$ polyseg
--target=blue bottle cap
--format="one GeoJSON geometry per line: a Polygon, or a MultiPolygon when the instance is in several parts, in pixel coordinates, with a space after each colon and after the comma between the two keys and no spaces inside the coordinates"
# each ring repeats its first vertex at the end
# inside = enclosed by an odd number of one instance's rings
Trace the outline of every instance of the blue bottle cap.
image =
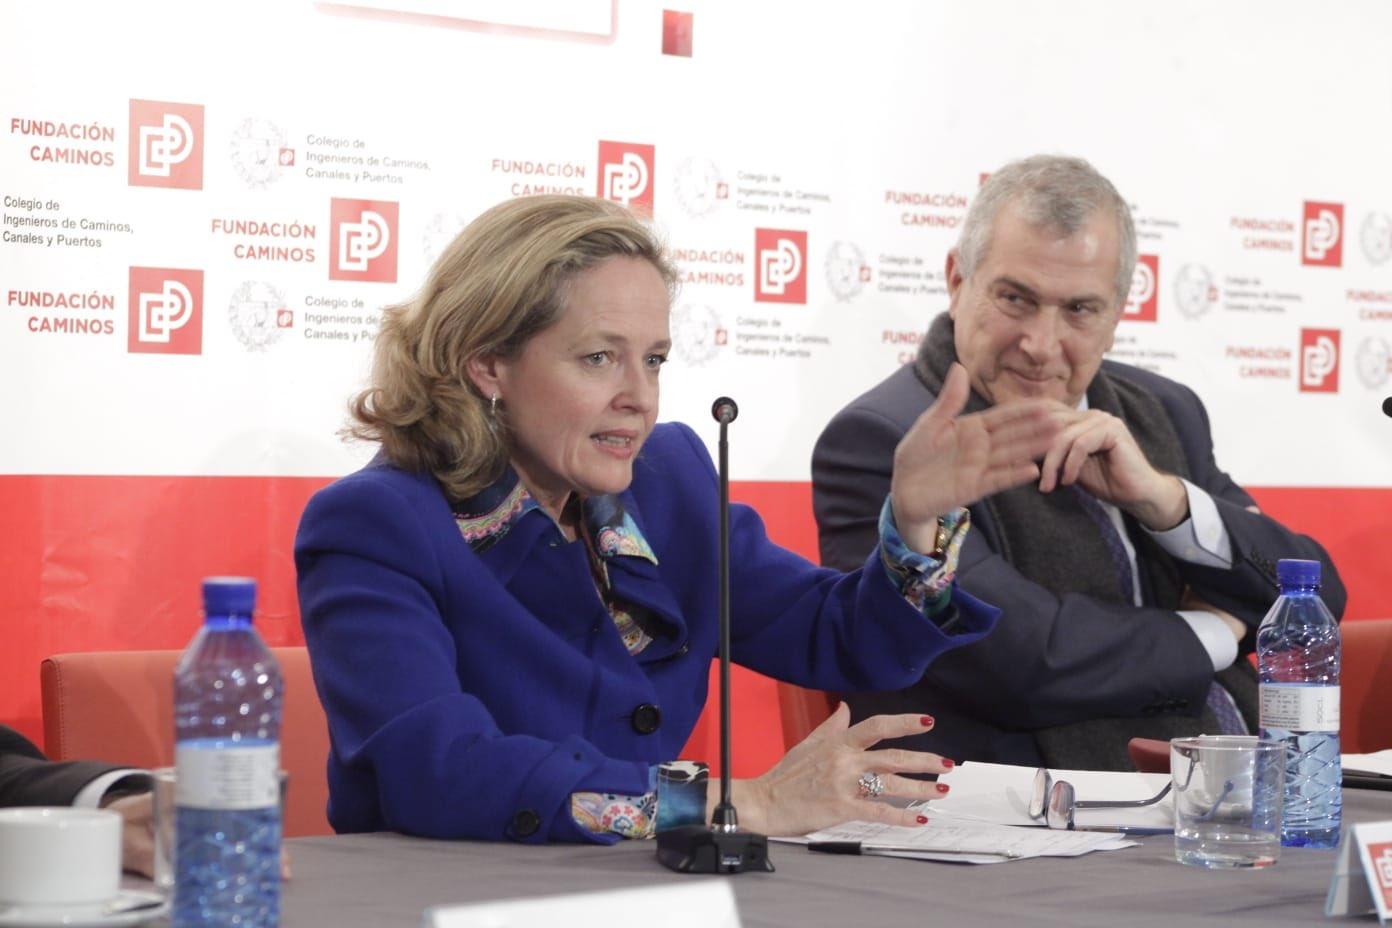
{"type": "Polygon", "coordinates": [[[235,615],[252,616],[254,609],[256,594],[256,582],[253,578],[239,577],[210,577],[203,580],[202,586],[204,609],[206,615],[235,615]]]}
{"type": "Polygon", "coordinates": [[[1291,585],[1311,586],[1319,584],[1321,575],[1321,562],[1314,560],[1290,559],[1279,559],[1276,568],[1278,581],[1282,586],[1291,585]]]}

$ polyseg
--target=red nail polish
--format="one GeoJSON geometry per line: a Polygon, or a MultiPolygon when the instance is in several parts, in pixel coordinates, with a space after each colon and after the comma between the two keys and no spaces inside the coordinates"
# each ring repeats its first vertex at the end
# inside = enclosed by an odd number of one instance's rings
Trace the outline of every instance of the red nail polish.
{"type": "Polygon", "coordinates": [[[947,784],[943,783],[937,783],[936,788],[939,793],[947,793],[951,787],[947,784]]]}
{"type": "Polygon", "coordinates": [[[934,718],[930,716],[925,716],[920,717],[920,722],[924,727],[928,727],[934,725],[934,718]]]}
{"type": "Polygon", "coordinates": [[[916,818],[918,825],[927,824],[929,820],[928,818],[922,815],[918,815],[916,818]]]}
{"type": "Polygon", "coordinates": [[[956,766],[955,761],[951,759],[943,759],[941,764],[945,767],[950,770],[956,766]]]}

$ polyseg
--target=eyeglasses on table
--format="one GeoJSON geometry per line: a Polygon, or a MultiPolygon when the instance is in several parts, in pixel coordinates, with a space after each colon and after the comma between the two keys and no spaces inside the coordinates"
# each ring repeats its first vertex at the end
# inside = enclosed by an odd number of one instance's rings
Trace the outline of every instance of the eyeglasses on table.
{"type": "Polygon", "coordinates": [[[1171,792],[1171,783],[1166,783],[1158,793],[1149,798],[1133,800],[1077,800],[1074,786],[1066,780],[1054,781],[1048,768],[1040,768],[1036,771],[1029,812],[1032,819],[1043,821],[1050,829],[1110,832],[1134,835],[1150,835],[1173,834],[1173,828],[1124,825],[1106,825],[1078,826],[1074,820],[1077,809],[1139,808],[1157,804],[1171,792]]]}

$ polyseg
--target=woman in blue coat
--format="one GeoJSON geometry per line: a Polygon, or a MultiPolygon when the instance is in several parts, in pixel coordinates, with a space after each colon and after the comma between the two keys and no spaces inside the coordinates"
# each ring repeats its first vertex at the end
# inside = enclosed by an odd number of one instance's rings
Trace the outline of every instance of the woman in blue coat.
{"type": "MultiPolygon", "coordinates": [[[[717,639],[717,476],[701,441],[683,424],[657,425],[659,372],[670,347],[668,319],[675,274],[650,230],[614,203],[581,197],[537,196],[503,203],[472,222],[440,257],[417,298],[384,313],[370,386],[352,404],[354,434],[382,445],[370,465],[315,494],[302,518],[295,549],[304,632],[331,733],[330,820],[340,833],[388,829],[433,837],[607,842],[709,817],[702,771],[672,765],[702,710],[717,639]]],[[[830,690],[891,689],[915,682],[935,655],[989,633],[997,611],[951,588],[956,555],[968,526],[963,504],[1038,475],[1032,462],[1054,432],[1043,407],[1024,405],[957,417],[967,395],[966,377],[957,369],[942,397],[900,444],[878,549],[852,574],[819,568],[770,542],[755,511],[734,505],[731,516],[732,659],[755,670],[803,686],[830,690]]],[[[901,774],[943,772],[952,764],[934,755],[870,748],[881,740],[921,731],[931,718],[880,716],[850,727],[844,706],[767,774],[731,784],[743,827],[768,834],[795,834],[854,818],[912,825],[918,814],[869,800],[881,794],[931,799],[939,787],[901,774]]]]}

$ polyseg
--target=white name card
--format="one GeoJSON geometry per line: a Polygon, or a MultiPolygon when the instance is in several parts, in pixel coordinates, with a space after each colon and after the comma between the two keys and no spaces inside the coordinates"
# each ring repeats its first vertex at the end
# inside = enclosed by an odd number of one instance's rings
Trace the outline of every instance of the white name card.
{"type": "Polygon", "coordinates": [[[1347,826],[1342,835],[1335,869],[1327,898],[1325,914],[1329,916],[1364,915],[1376,912],[1382,925],[1387,925],[1392,916],[1392,821],[1347,826]]]}
{"type": "Polygon", "coordinates": [[[630,921],[623,913],[633,916],[632,920],[672,928],[741,928],[732,888],[727,879],[705,879],[678,884],[508,900],[462,905],[432,907],[424,912],[423,928],[519,928],[540,925],[564,925],[568,928],[608,928],[630,921]]]}

